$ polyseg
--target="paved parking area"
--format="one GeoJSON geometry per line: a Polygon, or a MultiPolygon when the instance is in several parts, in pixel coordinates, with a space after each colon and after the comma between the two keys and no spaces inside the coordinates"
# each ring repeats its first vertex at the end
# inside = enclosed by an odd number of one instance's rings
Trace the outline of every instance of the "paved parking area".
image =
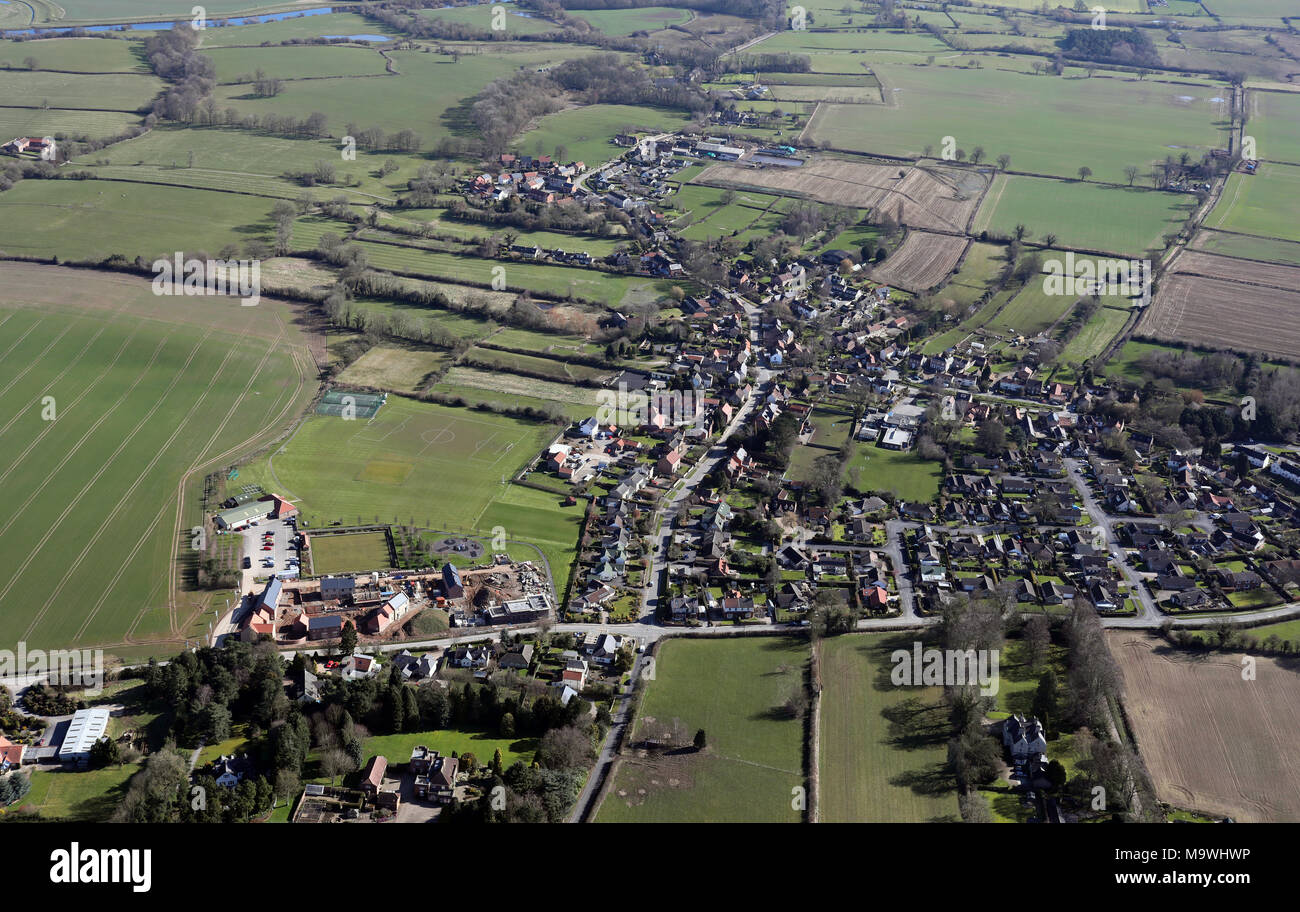
{"type": "Polygon", "coordinates": [[[273,574],[297,569],[297,564],[290,568],[289,561],[300,557],[296,541],[296,529],[290,520],[265,520],[256,525],[250,526],[242,532],[244,539],[243,556],[250,559],[251,567],[245,569],[245,592],[255,587],[252,580],[259,576],[266,577],[273,574]]]}

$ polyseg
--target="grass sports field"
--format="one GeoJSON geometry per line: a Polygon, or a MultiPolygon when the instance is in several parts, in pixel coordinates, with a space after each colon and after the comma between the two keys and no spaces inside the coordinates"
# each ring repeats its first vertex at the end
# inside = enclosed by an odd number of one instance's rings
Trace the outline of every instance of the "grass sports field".
{"type": "Polygon", "coordinates": [[[279,486],[295,499],[312,526],[321,526],[334,519],[369,522],[415,519],[419,525],[437,529],[440,522],[467,528],[475,526],[486,507],[501,493],[503,476],[508,478],[554,434],[548,427],[488,413],[474,413],[391,395],[373,419],[366,421],[312,415],[271,458],[248,469],[249,476],[279,486]]]}
{"type": "Polygon", "coordinates": [[[904,452],[882,448],[874,444],[854,441],[853,454],[848,464],[848,477],[852,486],[861,491],[891,491],[897,497],[910,501],[929,501],[937,494],[942,476],[942,466],[938,462],[923,460],[913,452],[904,452]]]}
{"type": "Polygon", "coordinates": [[[311,537],[311,568],[314,575],[322,575],[347,572],[364,571],[389,568],[393,562],[386,534],[382,532],[359,532],[350,534],[327,535],[318,534],[311,537]]]}
{"type": "Polygon", "coordinates": [[[1079,249],[1105,251],[1128,256],[1137,255],[1155,245],[1163,246],[1162,236],[1177,233],[1195,205],[1195,198],[1190,195],[1085,182],[999,175],[994,181],[975,219],[974,230],[1009,236],[1017,224],[1024,224],[1032,233],[1027,240],[1040,241],[1047,233],[1056,234],[1058,245],[1079,249]]]}
{"type": "Polygon", "coordinates": [[[679,639],[662,644],[655,665],[655,677],[644,694],[629,745],[676,730],[682,743],[690,744],[697,730],[704,728],[708,745],[704,751],[667,752],[651,757],[627,747],[611,788],[598,811],[597,822],[799,822],[802,813],[792,805],[797,789],[805,787],[802,759],[803,722],[786,714],[783,705],[796,690],[802,691],[809,650],[806,641],[768,636],[726,640],[679,639]]]}
{"type": "Polygon", "coordinates": [[[1072,177],[1080,166],[1089,166],[1099,180],[1123,182],[1125,166],[1137,165],[1145,174],[1151,162],[1163,160],[1170,147],[1188,148],[1197,154],[1227,143],[1221,123],[1225,116],[1227,91],[1210,85],[1166,84],[1129,78],[1057,78],[983,69],[978,72],[954,67],[881,65],[874,68],[885,89],[885,105],[821,105],[804,137],[829,141],[834,148],[919,157],[927,146],[938,156],[946,135],[968,153],[982,145],[987,162],[1009,153],[1013,170],[1072,177]],[[1096,124],[1107,123],[1112,129],[1098,130],[1096,124]]]}
{"type": "Polygon", "coordinates": [[[958,819],[955,783],[947,770],[947,742],[952,732],[940,688],[899,688],[890,683],[890,653],[896,649],[912,649],[913,636],[869,634],[827,638],[821,644],[822,707],[819,769],[821,821],[827,822],[921,822],[958,819]]]}
{"type": "Polygon", "coordinates": [[[158,297],[143,279],[22,264],[2,264],[0,272],[0,476],[0,547],[7,558],[0,570],[0,639],[39,646],[119,643],[170,637],[192,611],[192,597],[180,592],[180,605],[169,607],[172,586],[178,584],[171,554],[200,518],[194,489],[181,499],[182,479],[201,484],[204,464],[225,459],[285,424],[304,405],[316,372],[287,306],[265,299],[256,307],[242,308],[235,299],[158,297]]]}
{"type": "Polygon", "coordinates": [[[240,480],[279,490],[294,499],[310,527],[322,527],[333,521],[411,523],[429,529],[490,531],[500,525],[508,538],[538,545],[546,556],[562,594],[577,538],[581,507],[561,507],[559,496],[504,483],[556,433],[553,427],[489,413],[432,404],[392,395],[373,419],[366,421],[311,415],[281,449],[242,469],[240,480]]]}

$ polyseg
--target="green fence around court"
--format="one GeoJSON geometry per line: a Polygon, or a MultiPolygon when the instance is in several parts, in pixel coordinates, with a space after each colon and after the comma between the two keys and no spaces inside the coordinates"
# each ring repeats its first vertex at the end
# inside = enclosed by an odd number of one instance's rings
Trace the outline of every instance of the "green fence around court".
{"type": "Polygon", "coordinates": [[[387,394],[374,394],[350,391],[330,390],[323,395],[316,409],[316,414],[338,417],[351,417],[357,419],[366,420],[374,417],[387,398],[387,394]]]}

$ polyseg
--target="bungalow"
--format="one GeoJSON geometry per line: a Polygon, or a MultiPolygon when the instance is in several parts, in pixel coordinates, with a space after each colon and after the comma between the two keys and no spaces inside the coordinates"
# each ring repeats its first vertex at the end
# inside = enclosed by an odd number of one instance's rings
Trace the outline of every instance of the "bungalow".
{"type": "Polygon", "coordinates": [[[862,595],[863,603],[869,610],[882,612],[888,610],[888,591],[886,587],[878,582],[865,587],[862,595]]]}
{"type": "Polygon", "coordinates": [[[530,644],[526,644],[518,648],[510,651],[501,656],[498,663],[501,668],[506,668],[526,670],[530,666],[534,653],[534,647],[530,644]]]}
{"type": "Polygon", "coordinates": [[[26,750],[26,745],[19,743],[15,743],[0,735],[0,772],[6,772],[10,769],[21,766],[26,750]]]}

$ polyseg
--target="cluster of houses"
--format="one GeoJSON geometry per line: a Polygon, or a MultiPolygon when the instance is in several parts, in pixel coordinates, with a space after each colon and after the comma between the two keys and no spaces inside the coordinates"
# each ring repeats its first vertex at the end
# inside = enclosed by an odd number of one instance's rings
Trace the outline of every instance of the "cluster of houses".
{"type": "Polygon", "coordinates": [[[1088,530],[1058,531],[1030,527],[1017,531],[997,531],[997,526],[955,532],[928,524],[910,530],[906,538],[909,555],[917,568],[918,598],[924,608],[937,609],[954,598],[990,599],[1021,607],[1062,605],[1084,597],[1099,611],[1108,613],[1126,610],[1128,593],[1121,574],[1104,548],[1099,549],[1088,530]]]}
{"type": "Polygon", "coordinates": [[[637,645],[631,638],[607,633],[589,632],[575,643],[575,648],[562,650],[557,662],[543,661],[534,643],[522,642],[509,647],[489,642],[462,645],[448,651],[442,659],[447,668],[472,671],[476,679],[486,680],[496,671],[535,672],[537,680],[549,680],[551,687],[556,690],[556,698],[564,705],[584,691],[601,670],[612,668],[621,652],[637,645]]]}
{"type": "Polygon", "coordinates": [[[250,594],[238,623],[238,636],[248,643],[266,636],[283,643],[338,641],[348,623],[362,636],[377,638],[393,637],[420,611],[430,607],[446,610],[453,626],[501,626],[534,623],[549,615],[552,609],[548,578],[531,562],[516,562],[498,554],[490,565],[463,571],[449,560],[438,570],[404,572],[330,575],[308,580],[287,580],[277,576],[267,581],[261,592],[250,594]]]}
{"type": "Polygon", "coordinates": [[[499,202],[515,196],[541,203],[550,203],[573,198],[576,180],[586,171],[585,162],[577,161],[562,164],[545,155],[534,156],[503,153],[499,158],[500,172],[485,172],[475,175],[467,181],[466,194],[490,202],[499,202]]]}

